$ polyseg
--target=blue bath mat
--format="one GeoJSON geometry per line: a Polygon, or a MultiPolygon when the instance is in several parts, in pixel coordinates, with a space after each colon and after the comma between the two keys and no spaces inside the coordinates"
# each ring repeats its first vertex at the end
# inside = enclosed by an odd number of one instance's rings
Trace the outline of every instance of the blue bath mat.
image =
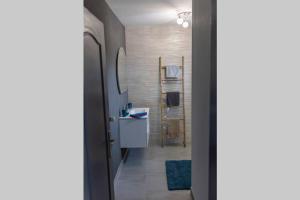
{"type": "Polygon", "coordinates": [[[179,161],[174,160],[170,160],[165,162],[166,167],[166,171],[168,188],[170,190],[189,190],[191,187],[191,160],[177,160],[179,161]]]}

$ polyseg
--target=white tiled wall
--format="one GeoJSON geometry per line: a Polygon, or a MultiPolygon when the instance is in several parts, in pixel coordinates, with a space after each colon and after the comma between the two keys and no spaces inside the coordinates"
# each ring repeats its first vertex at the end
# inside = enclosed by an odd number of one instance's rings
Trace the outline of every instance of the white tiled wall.
{"type": "Polygon", "coordinates": [[[163,61],[163,65],[175,64],[180,65],[182,56],[185,56],[185,98],[186,120],[186,131],[189,136],[191,132],[191,73],[192,39],[192,35],[191,28],[185,29],[177,25],[157,25],[153,26],[132,26],[126,27],[126,46],[128,66],[128,87],[129,101],[134,103],[134,107],[150,107],[150,125],[152,134],[160,134],[160,106],[159,102],[160,96],[159,69],[159,56],[162,56],[163,61]]]}

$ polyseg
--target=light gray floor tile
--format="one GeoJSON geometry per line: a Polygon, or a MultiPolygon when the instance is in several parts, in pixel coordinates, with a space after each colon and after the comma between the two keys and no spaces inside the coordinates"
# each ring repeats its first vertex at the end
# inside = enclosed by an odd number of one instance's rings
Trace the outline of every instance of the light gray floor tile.
{"type": "Polygon", "coordinates": [[[147,193],[146,198],[146,200],[192,200],[191,196],[190,191],[170,191],[166,192],[161,192],[147,193]]]}
{"type": "Polygon", "coordinates": [[[152,136],[150,142],[150,147],[145,149],[131,149],[127,160],[124,164],[120,175],[115,193],[116,200],[191,200],[190,191],[186,190],[180,191],[168,191],[165,170],[165,160],[182,160],[191,159],[191,148],[189,140],[185,149],[182,144],[176,145],[172,144],[161,148],[160,144],[159,135],[156,136],[152,136]]]}
{"type": "Polygon", "coordinates": [[[168,191],[167,185],[167,181],[165,176],[160,174],[156,175],[152,175],[146,176],[146,184],[145,184],[147,189],[146,193],[149,194],[159,192],[163,192],[168,191]]]}
{"type": "Polygon", "coordinates": [[[119,181],[118,186],[118,188],[116,192],[116,199],[122,200],[133,199],[137,199],[141,200],[146,199],[146,187],[144,179],[143,181],[119,181]]]}

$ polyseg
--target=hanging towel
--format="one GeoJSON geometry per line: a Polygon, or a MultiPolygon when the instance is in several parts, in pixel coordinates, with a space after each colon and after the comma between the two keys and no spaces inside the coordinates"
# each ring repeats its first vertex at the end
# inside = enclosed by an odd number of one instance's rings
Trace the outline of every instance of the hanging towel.
{"type": "Polygon", "coordinates": [[[180,102],[180,93],[178,92],[167,92],[167,105],[168,107],[179,106],[180,102]]]}
{"type": "Polygon", "coordinates": [[[169,78],[180,78],[181,74],[181,71],[179,66],[171,65],[170,66],[166,66],[166,76],[167,80],[169,78]]]}

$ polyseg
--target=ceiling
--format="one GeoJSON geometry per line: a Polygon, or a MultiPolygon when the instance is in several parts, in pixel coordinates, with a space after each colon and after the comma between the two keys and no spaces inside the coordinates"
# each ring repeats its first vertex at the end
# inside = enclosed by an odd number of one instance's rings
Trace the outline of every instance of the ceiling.
{"type": "Polygon", "coordinates": [[[177,14],[178,12],[187,11],[192,11],[192,0],[106,0],[109,5],[114,12],[120,20],[124,25],[151,25],[172,24],[176,24],[177,14]]]}

